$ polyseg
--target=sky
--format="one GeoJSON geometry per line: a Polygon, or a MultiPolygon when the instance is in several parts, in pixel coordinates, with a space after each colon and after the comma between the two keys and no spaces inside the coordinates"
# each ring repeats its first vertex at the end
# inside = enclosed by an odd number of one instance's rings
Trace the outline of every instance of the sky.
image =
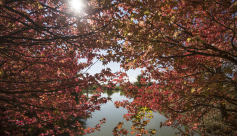
{"type": "MultiPolygon", "coordinates": [[[[92,67],[88,70],[87,69],[87,74],[88,73],[92,75],[97,74],[95,73],[100,73],[102,69],[110,68],[113,73],[117,72],[121,70],[122,72],[126,72],[128,76],[128,80],[131,82],[135,82],[136,80],[137,75],[141,74],[141,70],[145,70],[143,69],[138,68],[135,70],[131,69],[127,71],[123,70],[125,69],[120,68],[120,64],[116,62],[112,62],[107,64],[108,65],[104,65],[103,66],[102,61],[98,61],[97,63],[96,61],[98,60],[96,59],[94,59],[93,62],[95,62],[96,62],[92,67]]],[[[80,62],[84,61],[85,60],[80,60],[80,62]]],[[[82,71],[86,71],[86,69],[84,70],[82,71]]]]}

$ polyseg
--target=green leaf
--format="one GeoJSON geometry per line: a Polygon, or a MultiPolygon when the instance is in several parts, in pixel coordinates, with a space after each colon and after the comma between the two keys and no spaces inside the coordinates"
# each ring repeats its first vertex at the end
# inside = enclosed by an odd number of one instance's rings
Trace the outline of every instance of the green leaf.
{"type": "Polygon", "coordinates": [[[191,40],[191,38],[187,38],[187,41],[190,42],[191,40]]]}
{"type": "Polygon", "coordinates": [[[149,11],[145,11],[144,14],[147,15],[145,14],[150,14],[150,12],[149,11]]]}
{"type": "Polygon", "coordinates": [[[192,93],[196,91],[193,87],[191,90],[191,94],[192,93]]]}

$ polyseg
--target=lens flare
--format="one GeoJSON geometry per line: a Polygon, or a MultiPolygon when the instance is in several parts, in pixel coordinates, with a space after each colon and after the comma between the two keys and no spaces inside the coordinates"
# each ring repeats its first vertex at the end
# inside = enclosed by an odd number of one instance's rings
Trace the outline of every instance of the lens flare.
{"type": "Polygon", "coordinates": [[[78,11],[82,11],[84,6],[84,4],[82,0],[71,0],[71,5],[73,10],[78,11]]]}

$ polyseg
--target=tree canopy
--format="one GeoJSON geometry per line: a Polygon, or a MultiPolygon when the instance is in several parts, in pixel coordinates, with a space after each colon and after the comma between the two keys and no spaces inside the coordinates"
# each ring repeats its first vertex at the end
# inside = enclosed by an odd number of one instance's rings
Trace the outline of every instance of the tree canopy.
{"type": "MultiPolygon", "coordinates": [[[[81,131],[76,131],[70,126],[66,127],[62,125],[61,120],[70,121],[75,117],[86,118],[91,116],[91,112],[99,109],[98,103],[105,103],[108,98],[95,98],[100,97],[99,93],[89,99],[85,96],[81,94],[81,90],[87,88],[90,84],[95,84],[106,76],[114,76],[108,70],[104,70],[99,74],[92,76],[86,73],[86,69],[93,65],[92,59],[97,57],[101,58],[95,53],[100,49],[106,48],[106,43],[100,42],[106,28],[109,24],[108,17],[101,14],[109,8],[109,6],[103,8],[99,7],[98,3],[93,1],[86,1],[84,9],[80,13],[74,12],[69,3],[71,1],[49,0],[1,0],[0,21],[1,30],[0,35],[0,92],[1,109],[0,116],[1,123],[0,134],[20,135],[58,134],[65,132],[72,134],[81,134],[81,131]],[[88,60],[85,62],[79,62],[84,58],[88,60]],[[94,45],[101,46],[97,49],[94,45]]],[[[82,126],[78,121],[74,121],[74,127],[78,130],[83,130],[82,126]]],[[[85,129],[83,133],[91,132],[99,127],[85,129]]]]}
{"type": "Polygon", "coordinates": [[[143,75],[138,75],[136,79],[138,80],[135,82],[134,81],[134,85],[138,87],[139,88],[141,88],[143,86],[151,86],[152,84],[152,82],[146,83],[148,84],[143,84],[141,83],[144,77],[143,75]]]}
{"type": "MultiPolygon", "coordinates": [[[[106,81],[105,77],[110,77],[113,81],[121,84],[129,97],[137,98],[131,103],[125,102],[116,102],[117,106],[129,105],[128,109],[132,115],[135,110],[139,111],[138,106],[146,107],[155,111],[161,111],[168,119],[163,125],[181,128],[179,124],[189,126],[190,131],[184,132],[180,129],[182,134],[192,134],[193,130],[197,130],[204,134],[209,128],[205,127],[209,120],[214,120],[216,127],[220,127],[223,134],[236,134],[237,128],[237,91],[236,84],[237,80],[236,9],[236,3],[231,0],[173,0],[169,1],[159,0],[90,0],[84,1],[84,10],[75,12],[70,6],[70,1],[64,0],[0,0],[0,23],[1,28],[0,37],[0,89],[0,105],[1,134],[38,134],[42,133],[49,134],[64,132],[74,134],[76,130],[60,127],[59,119],[71,120],[73,116],[88,117],[91,112],[100,108],[95,104],[106,102],[106,98],[95,99],[101,95],[99,93],[89,99],[80,94],[81,90],[102,81],[106,81]],[[123,77],[127,74],[120,72],[112,73],[108,68],[93,76],[81,71],[92,67],[94,57],[106,64],[112,61],[116,61],[125,69],[147,68],[142,73],[144,77],[140,84],[148,83],[151,79],[157,82],[150,86],[143,86],[139,89],[129,82],[124,82],[123,77]],[[100,55],[96,52],[106,50],[107,54],[100,55]],[[81,58],[87,59],[85,63],[79,62],[81,58]]],[[[88,128],[84,132],[93,132],[99,125],[92,129],[88,128]]],[[[75,123],[78,129],[81,129],[80,123],[75,123]]],[[[101,91],[99,86],[97,92],[101,91]]]]}
{"type": "Polygon", "coordinates": [[[237,74],[236,69],[237,60],[236,57],[237,53],[236,36],[236,11],[232,4],[232,1],[224,0],[211,1],[197,0],[192,1],[180,0],[176,1],[134,1],[128,2],[120,1],[121,12],[126,14],[121,17],[117,16],[120,21],[116,24],[120,26],[120,37],[125,41],[121,48],[122,66],[127,69],[146,68],[142,73],[148,77],[144,79],[153,79],[158,82],[149,87],[143,87],[135,92],[133,87],[125,89],[134,94],[137,98],[133,105],[142,105],[154,110],[162,111],[169,119],[164,125],[180,128],[180,124],[190,126],[191,130],[199,129],[202,133],[205,132],[203,124],[203,118],[213,119],[217,128],[220,127],[223,133],[232,130],[236,132],[237,101],[236,92],[236,78],[237,74]],[[220,123],[225,126],[218,125],[220,123]]]}

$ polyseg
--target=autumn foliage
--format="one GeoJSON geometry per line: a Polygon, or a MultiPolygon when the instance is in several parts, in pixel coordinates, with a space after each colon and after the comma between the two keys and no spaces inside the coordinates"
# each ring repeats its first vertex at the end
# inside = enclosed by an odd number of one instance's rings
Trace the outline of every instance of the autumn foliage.
{"type": "Polygon", "coordinates": [[[124,88],[128,93],[129,96],[137,98],[130,106],[142,105],[157,111],[161,111],[168,119],[163,125],[179,128],[183,125],[189,126],[189,131],[184,132],[180,130],[182,134],[192,134],[192,130],[196,130],[206,135],[214,130],[219,134],[223,134],[236,135],[237,100],[236,89],[237,74],[236,69],[237,60],[236,57],[237,53],[236,32],[236,10],[231,0],[225,0],[209,1],[197,0],[191,1],[187,0],[173,1],[130,1],[128,2],[120,1],[120,11],[124,16],[116,15],[119,20],[116,24],[120,29],[120,38],[125,42],[121,48],[121,53],[116,53],[124,58],[121,62],[124,69],[147,68],[143,72],[144,78],[140,81],[146,84],[152,79],[156,81],[152,86],[137,88],[128,83],[124,88]]]}
{"type": "MultiPolygon", "coordinates": [[[[0,134],[58,134],[64,132],[72,134],[81,134],[81,124],[77,122],[73,123],[78,129],[71,129],[71,127],[62,127],[59,120],[65,120],[69,121],[78,116],[86,119],[95,110],[100,108],[95,104],[106,102],[107,98],[99,98],[99,93],[89,99],[79,92],[84,89],[101,81],[105,81],[107,77],[113,77],[113,81],[121,84],[129,97],[136,98],[132,103],[116,103],[116,107],[123,106],[128,108],[132,114],[136,115],[139,106],[145,107],[154,111],[161,111],[168,119],[163,125],[179,128],[182,134],[192,134],[194,130],[207,134],[214,129],[220,129],[222,134],[236,134],[237,128],[237,94],[236,90],[237,74],[236,12],[236,4],[230,0],[173,0],[169,1],[137,0],[92,0],[84,1],[84,9],[78,13],[70,8],[70,1],[62,0],[0,0],[0,21],[0,55],[0,96],[1,106],[0,115],[1,125],[0,134]],[[108,68],[93,76],[84,73],[85,69],[89,68],[93,65],[92,61],[95,57],[105,64],[114,61],[119,62],[124,69],[147,68],[142,73],[141,84],[148,84],[151,79],[156,81],[150,86],[143,86],[139,88],[130,83],[126,83],[123,79],[124,73],[112,74],[108,68]],[[181,125],[187,125],[190,129],[184,133],[181,129],[181,125]],[[213,129],[208,126],[209,121],[214,121],[213,129]],[[106,50],[107,54],[100,55],[96,52],[106,50]],[[80,59],[86,59],[86,62],[80,62],[80,59]]],[[[93,132],[99,125],[93,129],[87,129],[83,132],[93,132]]],[[[100,87],[96,91],[101,92],[100,87]]],[[[124,134],[128,132],[124,130],[124,134]]]]}
{"type": "Polygon", "coordinates": [[[97,73],[94,77],[86,73],[86,69],[93,65],[92,59],[97,57],[100,58],[96,53],[99,49],[94,47],[95,44],[102,48],[107,44],[100,41],[104,29],[109,24],[105,16],[101,16],[100,13],[104,12],[106,8],[99,8],[98,3],[91,1],[84,2],[84,10],[79,13],[74,11],[71,7],[69,1],[51,0],[39,0],[19,0],[15,1],[7,0],[1,0],[0,11],[0,24],[1,28],[0,37],[0,102],[0,122],[1,120],[0,131],[0,135],[33,135],[46,134],[50,135],[64,133],[75,135],[78,134],[88,133],[98,129],[100,125],[93,128],[84,129],[80,123],[74,119],[79,118],[84,119],[90,117],[92,112],[99,109],[99,105],[106,102],[108,98],[100,98],[100,94],[101,90],[98,89],[94,97],[88,98],[81,93],[82,89],[86,89],[92,84],[96,84],[104,77],[113,75],[107,70],[103,70],[101,74],[97,73]],[[80,59],[86,59],[86,62],[80,62],[80,59]]]}

